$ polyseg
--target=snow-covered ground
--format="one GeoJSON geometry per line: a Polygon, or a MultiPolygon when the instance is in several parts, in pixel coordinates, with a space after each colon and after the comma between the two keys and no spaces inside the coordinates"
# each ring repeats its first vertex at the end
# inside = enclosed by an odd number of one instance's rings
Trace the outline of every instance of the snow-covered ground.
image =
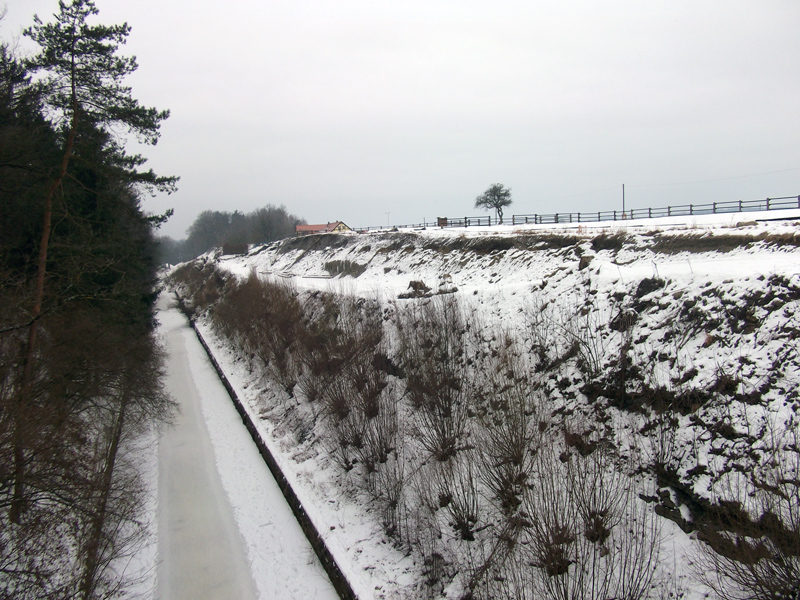
{"type": "MultiPolygon", "coordinates": [[[[800,301],[793,295],[800,286],[800,211],[705,216],[581,225],[527,226],[388,232],[346,236],[316,236],[253,249],[248,256],[214,258],[220,268],[242,278],[252,273],[289,280],[300,292],[319,290],[376,298],[390,311],[410,301],[401,299],[412,282],[422,282],[434,293],[455,293],[486,328],[522,333],[528,328],[531,306],[543,311],[548,305],[574,317],[582,314],[598,326],[594,344],[608,356],[616,356],[625,333],[609,325],[622,311],[636,312],[636,339],[631,341],[631,355],[650,368],[649,382],[681,380],[680,386],[711,389],[722,373],[735,373],[736,393],[743,397],[763,388],[761,404],[732,403],[726,414],[699,413],[681,416],[673,433],[676,453],[696,468],[688,472],[685,465],[678,468],[678,477],[698,494],[713,498],[716,484],[731,481],[720,454],[738,443],[705,436],[694,417],[718,425],[742,408],[747,422],[733,421],[733,428],[750,427],[756,420],[783,422],[796,409],[800,359],[793,341],[800,326],[800,301]],[[709,320],[693,322],[695,304],[715,311],[716,302],[726,311],[741,307],[741,313],[719,322],[709,320]],[[668,343],[675,345],[672,360],[660,359],[658,350],[668,343]],[[784,365],[779,378],[763,387],[776,363],[784,365]],[[598,238],[624,237],[623,244],[605,244],[598,238]],[[652,291],[639,286],[644,280],[655,282],[652,291]],[[335,274],[342,269],[358,276],[335,274]]],[[[408,598],[423,575],[422,558],[395,548],[367,504],[358,500],[318,446],[299,444],[264,401],[276,393],[236,350],[215,335],[209,323],[201,317],[199,324],[240,397],[245,401],[285,473],[320,530],[360,598],[408,598]]],[[[669,521],[664,543],[677,549],[661,569],[679,580],[673,591],[685,598],[703,598],[700,588],[678,579],[688,570],[690,538],[669,521]]],[[[586,400],[581,389],[567,381],[575,374],[567,371],[562,387],[549,389],[556,407],[573,409],[586,400]]],[[[641,417],[608,409],[619,434],[636,432],[641,417]]],[[[233,511],[242,520],[260,499],[253,497],[233,511]]],[[[240,485],[250,477],[243,473],[231,476],[240,485]]],[[[747,442],[757,449],[764,441],[760,438],[747,442]]],[[[677,507],[688,518],[686,506],[677,507]]]]}
{"type": "Polygon", "coordinates": [[[168,351],[168,389],[181,408],[175,427],[165,429],[159,442],[158,529],[158,585],[156,596],[164,600],[177,599],[308,599],[331,600],[338,597],[251,439],[187,320],[178,310],[169,307],[170,298],[162,295],[159,306],[160,333],[168,351]]]}

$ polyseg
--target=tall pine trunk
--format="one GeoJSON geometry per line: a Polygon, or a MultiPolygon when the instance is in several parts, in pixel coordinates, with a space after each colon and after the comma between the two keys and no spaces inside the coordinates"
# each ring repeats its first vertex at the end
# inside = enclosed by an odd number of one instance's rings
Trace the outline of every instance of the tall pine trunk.
{"type": "Polygon", "coordinates": [[[22,375],[15,407],[13,444],[14,472],[14,490],[8,518],[14,523],[18,524],[25,505],[24,496],[25,465],[26,459],[25,447],[26,443],[26,419],[30,418],[27,408],[32,391],[38,324],[41,317],[44,294],[48,252],[52,226],[53,199],[57,190],[62,186],[73,151],[77,127],[77,98],[73,102],[73,114],[64,152],[57,176],[48,188],[45,198],[42,231],[37,266],[36,284],[27,341],[24,355],[22,375]]]}

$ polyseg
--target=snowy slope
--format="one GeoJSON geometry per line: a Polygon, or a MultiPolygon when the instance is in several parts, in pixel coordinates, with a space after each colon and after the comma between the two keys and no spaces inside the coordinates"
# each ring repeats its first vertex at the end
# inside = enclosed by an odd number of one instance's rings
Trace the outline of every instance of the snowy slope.
{"type": "MultiPolygon", "coordinates": [[[[508,332],[532,347],[538,342],[532,321],[539,319],[580,342],[585,361],[598,372],[590,383],[574,362],[553,360],[554,368],[541,383],[556,415],[579,415],[613,430],[622,452],[658,459],[665,465],[654,490],[644,490],[670,519],[664,527],[664,544],[672,550],[663,573],[673,576],[675,593],[701,589],[687,578],[693,542],[677,525],[690,532],[701,510],[736,486],[743,474],[760,468],[765,455],[776,450],[775,438],[799,407],[800,361],[796,340],[800,334],[800,212],[744,214],[593,224],[590,228],[558,226],[439,229],[299,238],[252,249],[247,256],[201,258],[242,279],[251,274],[290,281],[300,293],[322,291],[378,299],[389,317],[400,307],[419,300],[402,296],[456,295],[472,321],[495,333],[508,332]],[[667,423],[657,402],[666,390],[673,402],[667,423]],[[617,389],[614,376],[625,373],[625,384],[617,389]]],[[[394,546],[368,505],[313,441],[298,445],[290,427],[291,411],[248,360],[215,335],[208,320],[198,320],[241,398],[248,400],[275,452],[319,527],[330,532],[328,540],[361,598],[415,598],[425,570],[423,558],[394,546]]],[[[541,353],[555,359],[567,352],[556,343],[541,353]]]]}

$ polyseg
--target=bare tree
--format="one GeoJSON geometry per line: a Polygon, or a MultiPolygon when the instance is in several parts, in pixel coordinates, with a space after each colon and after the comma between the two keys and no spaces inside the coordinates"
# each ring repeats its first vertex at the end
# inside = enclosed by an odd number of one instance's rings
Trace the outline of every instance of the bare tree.
{"type": "Polygon", "coordinates": [[[504,186],[501,184],[497,183],[491,185],[484,193],[476,198],[474,207],[490,210],[495,210],[497,215],[498,224],[503,224],[503,209],[512,204],[511,195],[511,189],[504,186]]]}

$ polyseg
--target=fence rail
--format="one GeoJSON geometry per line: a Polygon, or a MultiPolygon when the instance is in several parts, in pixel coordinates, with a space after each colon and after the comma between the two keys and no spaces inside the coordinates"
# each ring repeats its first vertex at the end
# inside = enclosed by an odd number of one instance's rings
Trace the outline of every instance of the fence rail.
{"type": "MultiPolygon", "coordinates": [[[[745,200],[669,206],[660,208],[646,208],[590,212],[513,215],[503,221],[512,225],[533,224],[588,223],[604,221],[616,221],[640,219],[745,212],[754,212],[793,209],[800,209],[800,195],[754,200],[745,200]]],[[[354,228],[358,232],[380,231],[406,229],[424,229],[428,227],[448,227],[457,228],[475,226],[489,226],[499,224],[497,219],[491,216],[465,217],[442,217],[430,222],[425,221],[415,224],[379,227],[354,228]]]]}
{"type": "Polygon", "coordinates": [[[670,206],[659,208],[630,209],[625,211],[609,211],[566,213],[519,215],[512,215],[511,225],[524,224],[581,223],[667,217],[744,212],[752,212],[791,209],[796,208],[800,209],[800,196],[789,197],[769,198],[758,200],[746,200],[670,206]]]}

